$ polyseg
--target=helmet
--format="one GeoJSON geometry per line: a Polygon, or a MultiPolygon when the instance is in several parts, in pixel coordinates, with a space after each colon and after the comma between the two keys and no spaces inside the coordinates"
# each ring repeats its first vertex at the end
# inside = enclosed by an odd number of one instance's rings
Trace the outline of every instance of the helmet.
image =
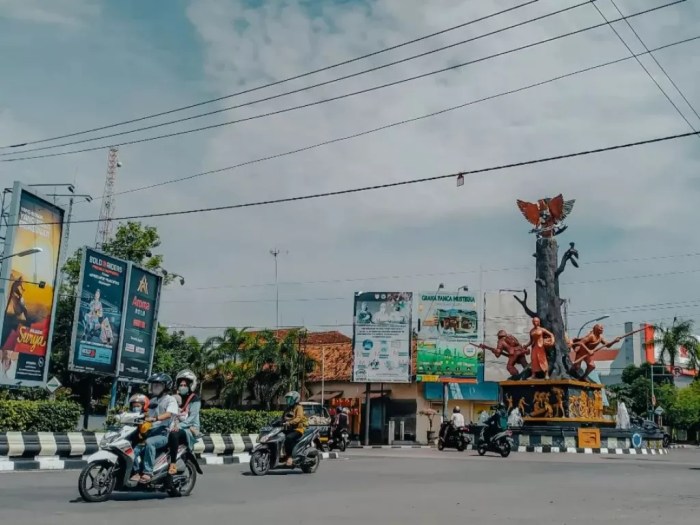
{"type": "Polygon", "coordinates": [[[192,371],[188,369],[184,369],[178,373],[176,377],[175,382],[177,385],[183,379],[189,382],[189,387],[191,392],[195,391],[198,383],[196,375],[192,371]]]}
{"type": "Polygon", "coordinates": [[[300,400],[300,395],[298,392],[294,391],[290,391],[285,394],[285,398],[287,402],[288,405],[293,405],[297,404],[300,400]]]}
{"type": "Polygon", "coordinates": [[[459,413],[461,412],[461,408],[459,406],[455,406],[453,410],[453,413],[459,413]]]}
{"type": "Polygon", "coordinates": [[[146,436],[149,431],[150,431],[152,427],[152,423],[150,422],[144,422],[139,425],[139,434],[142,436],[146,436]]]}
{"type": "Polygon", "coordinates": [[[160,383],[164,385],[164,390],[169,390],[172,386],[172,378],[168,374],[162,373],[156,373],[151,375],[148,379],[149,386],[155,383],[160,383]]]}
{"type": "Polygon", "coordinates": [[[129,400],[129,407],[134,403],[138,403],[142,405],[144,412],[148,411],[149,405],[150,403],[148,397],[143,394],[138,393],[131,396],[129,400]]]}

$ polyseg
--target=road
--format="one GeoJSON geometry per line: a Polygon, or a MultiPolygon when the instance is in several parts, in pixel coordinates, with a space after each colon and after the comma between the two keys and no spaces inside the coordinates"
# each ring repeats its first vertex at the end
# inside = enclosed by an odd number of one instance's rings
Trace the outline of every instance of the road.
{"type": "Polygon", "coordinates": [[[179,499],[125,494],[103,504],[87,504],[77,498],[77,472],[20,472],[0,474],[0,514],[3,523],[15,525],[91,525],[123,523],[230,523],[332,525],[368,523],[394,525],[450,523],[465,519],[480,525],[527,524],[604,524],[613,523],[696,525],[700,500],[700,450],[677,450],[668,455],[655,457],[512,454],[510,458],[479,457],[470,452],[439,452],[431,450],[370,450],[348,452],[344,460],[324,461],[315,475],[275,474],[261,479],[248,475],[246,465],[207,467],[191,497],[179,499]]]}

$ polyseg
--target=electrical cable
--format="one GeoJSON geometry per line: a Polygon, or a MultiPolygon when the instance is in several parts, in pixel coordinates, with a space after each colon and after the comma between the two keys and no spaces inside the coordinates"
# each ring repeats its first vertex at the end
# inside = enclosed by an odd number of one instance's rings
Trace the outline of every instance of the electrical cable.
{"type": "MultiPolygon", "coordinates": [[[[139,139],[106,145],[55,153],[29,156],[6,159],[0,159],[0,162],[14,162],[68,155],[148,142],[165,138],[170,138],[245,122],[247,122],[311,107],[379,90],[464,67],[521,51],[605,26],[624,19],[621,18],[610,22],[605,22],[511,49],[462,63],[421,74],[328,98],[230,121],[139,139]]],[[[676,1],[632,14],[624,18],[635,17],[683,2],[686,0],[676,0],[676,1]]],[[[22,151],[18,154],[24,154],[39,149],[22,151]]],[[[0,155],[15,155],[19,153],[13,152],[0,155]]],[[[588,4],[596,0],[589,0],[588,4]]]]}
{"type": "Polygon", "coordinates": [[[16,148],[77,136],[163,116],[217,102],[279,85],[366,59],[441,35],[527,6],[535,3],[540,0],[530,0],[530,1],[472,20],[398,44],[359,56],[303,73],[226,95],[192,104],[120,122],[85,130],[38,140],[29,141],[0,147],[2,149],[16,148]]]}

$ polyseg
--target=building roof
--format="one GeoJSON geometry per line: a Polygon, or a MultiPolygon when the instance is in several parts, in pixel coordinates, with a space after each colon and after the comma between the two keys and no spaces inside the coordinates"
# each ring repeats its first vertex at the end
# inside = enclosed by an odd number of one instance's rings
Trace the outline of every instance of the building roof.
{"type": "MultiPolygon", "coordinates": [[[[353,339],[337,331],[328,331],[314,332],[308,331],[306,339],[307,346],[312,344],[314,345],[327,344],[350,343],[353,339]]],[[[275,334],[278,340],[282,340],[287,337],[290,333],[296,331],[293,329],[286,328],[277,330],[271,329],[268,331],[275,334]]],[[[263,334],[263,331],[249,331],[251,332],[245,332],[254,336],[263,334]]],[[[301,327],[297,330],[304,330],[301,327]]]]}

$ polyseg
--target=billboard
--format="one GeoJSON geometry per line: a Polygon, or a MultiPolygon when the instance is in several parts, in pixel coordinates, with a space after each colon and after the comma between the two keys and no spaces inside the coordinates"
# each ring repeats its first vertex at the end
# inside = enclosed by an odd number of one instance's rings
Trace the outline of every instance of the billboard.
{"type": "MultiPolygon", "coordinates": [[[[484,344],[493,348],[498,344],[496,335],[499,330],[504,330],[515,337],[520,343],[525,344],[529,341],[529,332],[531,328],[531,318],[524,312],[523,308],[515,299],[512,292],[485,292],[484,297],[484,335],[483,340],[484,344]]],[[[484,380],[489,381],[503,381],[508,379],[510,375],[506,368],[507,356],[496,357],[492,351],[484,350],[484,380]]]]}
{"type": "Polygon", "coordinates": [[[76,303],[69,366],[69,370],[109,375],[116,375],[119,344],[123,315],[124,296],[128,265],[125,261],[109,256],[90,248],[84,247],[80,278],[78,287],[79,293],[76,303]]]}
{"type": "Polygon", "coordinates": [[[0,303],[2,307],[0,314],[0,385],[44,386],[46,382],[56,304],[57,284],[63,230],[64,210],[16,181],[13,187],[0,279],[0,303]]]}
{"type": "Polygon", "coordinates": [[[431,382],[477,382],[478,368],[483,358],[483,351],[472,344],[478,339],[478,315],[475,298],[471,296],[461,296],[457,293],[443,293],[428,292],[420,294],[418,310],[420,320],[417,345],[417,362],[416,381],[431,382]]]}
{"type": "Polygon", "coordinates": [[[411,379],[411,348],[412,292],[359,292],[355,294],[353,333],[353,381],[369,383],[409,383],[411,379]]]}
{"type": "Polygon", "coordinates": [[[157,329],[157,314],[162,281],[161,277],[132,264],[129,275],[126,299],[124,306],[124,323],[119,360],[118,376],[122,379],[133,381],[146,381],[150,374],[153,360],[157,329]]]}

